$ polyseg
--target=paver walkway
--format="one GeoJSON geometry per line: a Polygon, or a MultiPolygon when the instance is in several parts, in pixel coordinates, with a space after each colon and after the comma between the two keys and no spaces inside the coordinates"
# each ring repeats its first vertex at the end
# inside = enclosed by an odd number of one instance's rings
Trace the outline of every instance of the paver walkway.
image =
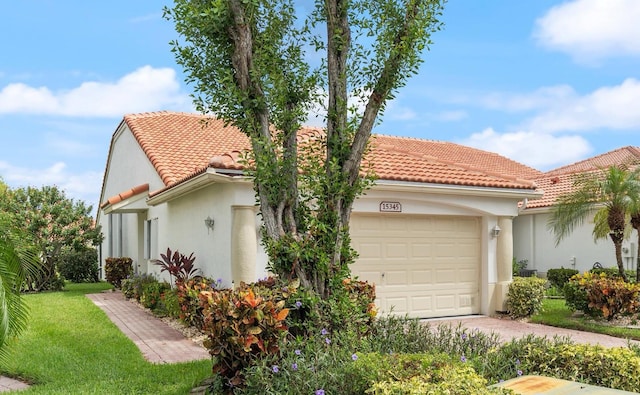
{"type": "Polygon", "coordinates": [[[185,362],[210,358],[208,351],[204,348],[188,339],[181,333],[147,311],[126,300],[120,292],[104,292],[96,294],[86,294],[92,301],[105,312],[124,334],[132,340],[141,351],[145,359],[153,363],[170,363],[185,362]]]}
{"type": "MultiPolygon", "coordinates": [[[[555,336],[568,337],[575,343],[589,344],[598,344],[605,347],[628,347],[629,341],[625,339],[619,338],[606,335],[561,328],[544,325],[525,322],[506,318],[502,319],[493,317],[481,316],[464,316],[466,317],[426,320],[424,321],[432,325],[445,324],[449,323],[455,326],[460,324],[464,327],[471,329],[477,329],[483,332],[488,333],[494,332],[499,335],[501,342],[508,342],[515,338],[520,338],[527,335],[532,334],[543,337],[552,338],[555,336]]],[[[639,341],[631,341],[631,343],[640,345],[639,341]]]]}
{"type": "Polygon", "coordinates": [[[17,380],[2,376],[0,376],[0,392],[6,392],[20,390],[29,388],[29,385],[17,380]]]}

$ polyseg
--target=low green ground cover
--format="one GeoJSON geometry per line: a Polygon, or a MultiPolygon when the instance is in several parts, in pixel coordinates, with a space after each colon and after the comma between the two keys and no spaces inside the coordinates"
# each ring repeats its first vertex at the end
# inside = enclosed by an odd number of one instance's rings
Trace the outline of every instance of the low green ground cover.
{"type": "Polygon", "coordinates": [[[1,374],[22,379],[35,385],[20,393],[25,395],[40,394],[184,394],[209,375],[211,370],[211,362],[207,360],[189,363],[158,365],[147,362],[138,349],[84,294],[112,288],[106,283],[84,284],[67,284],[66,291],[25,295],[25,299],[30,307],[30,321],[28,330],[11,346],[12,354],[8,365],[0,367],[1,374]]]}
{"type": "MultiPolygon", "coordinates": [[[[615,325],[617,322],[608,322],[605,320],[595,320],[586,316],[576,315],[567,307],[564,299],[544,299],[542,310],[530,318],[531,322],[557,327],[579,330],[635,340],[640,340],[640,328],[631,328],[615,325]]],[[[635,322],[630,319],[629,323],[635,322]]]]}

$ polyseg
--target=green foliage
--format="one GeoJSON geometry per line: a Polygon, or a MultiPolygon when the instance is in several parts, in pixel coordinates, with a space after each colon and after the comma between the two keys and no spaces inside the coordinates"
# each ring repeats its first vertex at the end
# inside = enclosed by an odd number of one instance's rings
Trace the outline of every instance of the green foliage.
{"type": "MultiPolygon", "coordinates": [[[[595,275],[599,275],[603,273],[608,277],[615,278],[622,278],[619,271],[617,267],[602,267],[598,268],[593,268],[588,271],[595,275]]],[[[635,274],[633,270],[625,270],[625,273],[628,279],[633,279],[635,274]]]]}
{"type": "Polygon", "coordinates": [[[576,226],[581,226],[590,215],[594,215],[594,227],[593,232],[594,240],[611,238],[614,245],[616,261],[620,275],[627,280],[621,253],[621,249],[627,227],[626,221],[628,216],[634,213],[640,200],[640,167],[630,171],[626,166],[612,166],[594,171],[575,174],[571,191],[559,197],[553,208],[548,225],[556,237],[556,246],[563,239],[573,232],[576,226]]]}
{"type": "Polygon", "coordinates": [[[375,303],[375,286],[366,282],[346,279],[341,282],[341,286],[334,286],[332,294],[327,298],[322,300],[318,300],[316,307],[319,315],[316,319],[310,318],[306,324],[312,331],[319,327],[324,327],[329,329],[333,332],[340,331],[352,331],[361,336],[367,335],[371,328],[377,314],[377,309],[375,303]]]}
{"type": "Polygon", "coordinates": [[[465,328],[460,325],[454,326],[444,324],[440,325],[431,325],[420,322],[420,320],[404,317],[386,316],[375,321],[372,326],[370,336],[364,339],[363,344],[359,346],[359,350],[366,352],[371,352],[383,354],[408,353],[420,353],[431,352],[448,354],[471,359],[481,355],[485,355],[499,344],[499,339],[496,334],[483,333],[476,329],[465,328]]]}
{"type": "Polygon", "coordinates": [[[527,363],[526,364],[524,348],[538,348],[543,349],[572,343],[569,338],[555,337],[551,339],[529,334],[493,348],[484,354],[468,359],[478,373],[487,379],[490,384],[494,384],[499,382],[505,380],[528,374],[532,374],[527,363]]]}
{"type": "Polygon", "coordinates": [[[637,313],[640,312],[640,284],[634,284],[625,282],[622,278],[618,277],[610,278],[603,273],[599,275],[595,275],[590,279],[583,278],[578,280],[579,284],[585,291],[587,296],[589,311],[594,312],[596,311],[606,319],[610,320],[621,315],[637,313]]]}
{"type": "MultiPolygon", "coordinates": [[[[163,310],[159,312],[174,319],[180,319],[182,312],[177,293],[177,290],[172,288],[164,292],[161,297],[162,301],[161,305],[163,310]]],[[[155,312],[158,313],[158,311],[155,312]]]]}
{"type": "Polygon", "coordinates": [[[133,260],[128,257],[110,257],[105,259],[105,273],[106,281],[113,285],[114,287],[119,288],[121,287],[121,282],[133,273],[133,269],[132,264],[133,260]]]}
{"type": "Polygon", "coordinates": [[[157,282],[157,280],[153,275],[144,273],[145,274],[136,274],[130,275],[126,278],[121,281],[121,285],[120,287],[123,294],[128,300],[132,298],[139,302],[143,293],[143,289],[144,285],[155,282],[157,282]]]}
{"type": "Polygon", "coordinates": [[[28,309],[20,293],[25,278],[30,274],[37,274],[38,266],[36,256],[28,249],[23,249],[13,240],[19,240],[18,236],[22,234],[20,228],[14,230],[6,220],[0,216],[0,363],[7,363],[8,353],[5,347],[7,341],[17,336],[26,329],[28,322],[28,309]]]}
{"type": "Polygon", "coordinates": [[[220,284],[221,280],[215,283],[210,279],[203,277],[197,277],[186,281],[176,284],[176,292],[177,300],[180,310],[179,317],[182,322],[189,326],[192,326],[202,330],[204,326],[204,318],[203,309],[198,296],[201,291],[208,291],[220,284]]]}
{"type": "Polygon", "coordinates": [[[57,264],[61,275],[67,280],[77,283],[84,282],[98,282],[99,278],[98,257],[97,250],[93,248],[81,248],[83,249],[76,250],[68,249],[61,253],[61,255],[57,264]]]}
{"type": "Polygon", "coordinates": [[[177,62],[185,69],[187,81],[194,84],[196,108],[204,113],[215,114],[229,124],[234,124],[251,139],[251,152],[247,169],[252,177],[264,225],[263,239],[274,273],[283,277],[292,276],[300,280],[302,286],[327,299],[342,280],[349,277],[348,265],[355,258],[349,241],[348,224],[353,201],[370,185],[371,178],[361,177],[362,162],[377,116],[384,111],[385,105],[418,69],[422,61],[421,53],[431,45],[431,34],[440,29],[444,1],[432,0],[410,3],[397,0],[373,1],[316,1],[305,21],[297,21],[299,16],[304,15],[302,6],[293,0],[277,1],[228,1],[200,2],[177,0],[172,8],[165,8],[165,17],[173,21],[181,39],[171,42],[177,62]],[[315,104],[325,109],[327,124],[324,133],[298,132],[310,108],[315,104]],[[309,48],[326,56],[316,69],[306,62],[309,56],[304,51],[309,48]],[[364,98],[364,106],[349,105],[352,97],[364,98]]]}
{"type": "Polygon", "coordinates": [[[24,229],[28,243],[36,247],[42,263],[42,269],[37,276],[28,276],[26,283],[27,291],[37,291],[57,289],[62,284],[57,263],[61,261],[60,256],[67,250],[81,251],[91,246],[98,245],[103,239],[100,228],[95,226],[91,212],[91,206],[86,206],[84,202],[67,198],[65,192],[54,186],[45,186],[39,189],[30,187],[6,191],[0,202],[0,209],[8,213],[13,227],[24,229]]]}
{"type": "MultiPolygon", "coordinates": [[[[287,328],[285,321],[290,309],[285,308],[285,300],[288,296],[288,292],[277,293],[264,296],[260,292],[265,290],[258,285],[249,285],[242,283],[236,290],[227,289],[221,290],[200,291],[199,296],[203,308],[204,320],[204,331],[209,336],[205,344],[212,356],[213,362],[213,373],[218,374],[226,379],[225,386],[230,387],[241,386],[244,382],[243,370],[254,364],[256,360],[270,355],[274,355],[279,353],[281,343],[286,335],[287,328]]],[[[290,290],[295,293],[295,288],[290,290]]]]}
{"type": "MultiPolygon", "coordinates": [[[[577,275],[570,279],[563,287],[563,293],[565,296],[565,304],[573,311],[581,311],[590,316],[597,316],[597,313],[592,311],[589,307],[588,296],[585,288],[579,283],[583,276],[577,275]]],[[[590,276],[590,274],[585,273],[584,276],[590,276]]]]}
{"type": "Polygon", "coordinates": [[[640,285],[625,282],[620,276],[609,277],[603,272],[599,274],[595,274],[591,272],[587,272],[581,275],[576,275],[564,286],[565,298],[568,307],[574,310],[580,310],[592,317],[603,317],[610,320],[620,315],[636,313],[640,311],[640,285]]]}
{"type": "Polygon", "coordinates": [[[522,370],[528,374],[548,376],[600,386],[628,391],[636,392],[640,386],[640,358],[631,349],[623,348],[606,348],[596,345],[574,344],[559,344],[551,342],[539,342],[534,344],[520,344],[520,360],[522,364],[522,370]]]}
{"type": "Polygon", "coordinates": [[[175,278],[175,283],[184,282],[190,279],[198,270],[194,265],[195,258],[192,252],[188,257],[182,254],[177,250],[172,254],[171,248],[167,248],[166,254],[161,254],[162,261],[157,259],[152,261],[155,265],[161,266],[161,271],[159,272],[167,271],[172,279],[175,278]]]}
{"type": "Polygon", "coordinates": [[[144,307],[152,310],[156,310],[162,303],[162,297],[166,291],[171,290],[171,285],[166,282],[161,282],[156,281],[152,282],[149,282],[142,285],[142,294],[140,298],[140,302],[144,307]]]}
{"type": "MultiPolygon", "coordinates": [[[[478,375],[470,365],[453,361],[445,354],[395,354],[391,355],[365,354],[352,365],[353,375],[357,380],[349,380],[351,384],[362,378],[368,384],[365,388],[367,393],[379,395],[404,394],[446,394],[459,395],[476,394],[480,395],[491,394],[506,394],[511,392],[507,390],[496,388],[487,388],[487,381],[482,376],[478,375]]],[[[364,392],[352,392],[358,394],[364,392]]]]}
{"type": "Polygon", "coordinates": [[[507,308],[511,317],[517,318],[528,317],[534,314],[541,309],[545,291],[546,280],[535,277],[515,277],[509,287],[507,295],[507,308]]]}
{"type": "Polygon", "coordinates": [[[551,285],[555,287],[559,290],[562,290],[564,286],[569,280],[573,276],[580,273],[579,271],[574,269],[567,269],[562,267],[559,269],[549,269],[547,272],[547,278],[551,285]]]}

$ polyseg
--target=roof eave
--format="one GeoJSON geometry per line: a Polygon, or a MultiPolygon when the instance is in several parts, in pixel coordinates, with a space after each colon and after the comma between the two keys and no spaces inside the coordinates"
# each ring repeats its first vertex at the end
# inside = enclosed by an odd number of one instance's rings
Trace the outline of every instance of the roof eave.
{"type": "Polygon", "coordinates": [[[205,172],[167,189],[150,197],[147,201],[148,206],[156,206],[192,193],[213,184],[220,183],[250,182],[250,177],[242,176],[242,172],[224,170],[224,174],[217,172],[216,169],[208,168],[205,172]]]}
{"type": "Polygon", "coordinates": [[[543,192],[538,190],[519,188],[507,188],[485,187],[446,184],[424,183],[402,181],[380,180],[376,180],[373,187],[380,190],[388,190],[414,192],[419,191],[434,194],[449,194],[468,195],[490,197],[511,198],[520,200],[525,199],[538,199],[542,197],[543,192]]]}

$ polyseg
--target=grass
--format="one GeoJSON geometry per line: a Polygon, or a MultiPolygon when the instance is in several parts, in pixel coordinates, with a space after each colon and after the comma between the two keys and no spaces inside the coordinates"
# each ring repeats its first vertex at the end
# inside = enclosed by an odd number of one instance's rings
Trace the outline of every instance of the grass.
{"type": "Polygon", "coordinates": [[[586,317],[572,317],[573,313],[565,304],[564,299],[545,299],[543,303],[543,311],[540,313],[531,317],[531,322],[557,327],[572,329],[595,333],[604,334],[616,337],[636,340],[640,340],[640,329],[619,327],[608,325],[604,322],[600,322],[589,319],[586,317]]]}
{"type": "Polygon", "coordinates": [[[85,295],[111,288],[108,284],[69,284],[64,292],[24,295],[30,309],[30,324],[28,330],[9,346],[11,353],[9,365],[0,367],[0,373],[29,382],[34,386],[20,393],[25,395],[40,394],[185,394],[211,373],[211,362],[207,360],[180,364],[153,364],[146,361],[138,349],[108,318],[105,313],[91,302],[85,295]]]}

